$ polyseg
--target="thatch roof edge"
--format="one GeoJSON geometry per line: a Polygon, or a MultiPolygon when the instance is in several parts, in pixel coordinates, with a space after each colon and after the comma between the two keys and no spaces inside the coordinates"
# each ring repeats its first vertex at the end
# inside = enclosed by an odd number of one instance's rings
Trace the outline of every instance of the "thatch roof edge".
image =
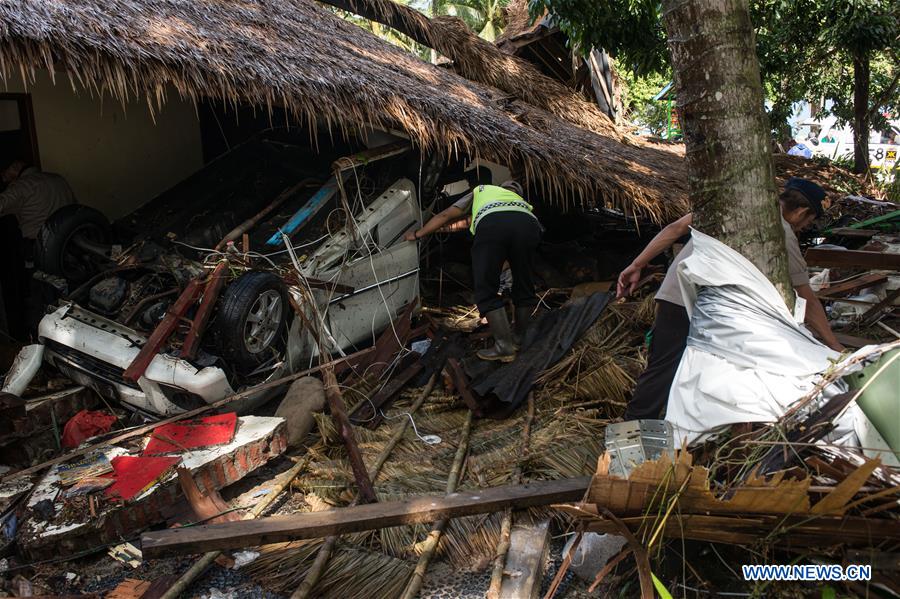
{"type": "MultiPolygon", "coordinates": [[[[233,105],[245,102],[273,110],[282,109],[299,120],[311,122],[318,117],[336,128],[369,127],[402,129],[423,150],[439,148],[445,156],[461,153],[509,164],[522,163],[526,178],[563,206],[602,193],[608,205],[662,222],[682,212],[686,205],[680,157],[659,150],[648,154],[639,142],[629,144],[577,128],[540,109],[490,89],[479,89],[436,67],[423,63],[416,70],[426,69],[436,85],[456,86],[464,94],[484,96],[468,100],[465,95],[438,97],[428,90],[412,90],[408,96],[396,95],[392,89],[370,93],[323,74],[320,81],[301,80],[302,87],[288,77],[263,80],[252,70],[210,67],[208,59],[220,59],[221,55],[202,56],[200,63],[172,59],[171,48],[135,42],[135,47],[118,48],[112,44],[123,40],[114,36],[85,41],[85,36],[61,35],[49,28],[20,32],[7,4],[7,14],[0,6],[0,74],[5,80],[17,72],[28,85],[34,81],[37,68],[65,69],[72,85],[124,101],[143,96],[153,112],[163,105],[170,84],[180,96],[195,102],[205,96],[233,105]]],[[[373,37],[360,47],[360,54],[376,50],[381,41],[349,23],[320,23],[338,31],[352,27],[352,34],[373,37]]],[[[57,5],[25,0],[56,16],[57,5]]],[[[398,71],[402,83],[417,73],[398,71]]],[[[309,10],[302,1],[290,3],[298,10],[309,10]]],[[[371,76],[384,76],[374,66],[371,76]]],[[[385,49],[385,58],[391,58],[393,50],[385,49]]],[[[325,18],[314,12],[306,17],[325,18]]]]}

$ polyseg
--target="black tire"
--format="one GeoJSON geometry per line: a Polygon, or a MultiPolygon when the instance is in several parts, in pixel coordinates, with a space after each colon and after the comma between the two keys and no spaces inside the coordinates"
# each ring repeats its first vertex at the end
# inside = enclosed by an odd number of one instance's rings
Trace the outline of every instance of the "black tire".
{"type": "Polygon", "coordinates": [[[76,204],[63,207],[56,211],[45,221],[37,236],[35,247],[35,264],[38,269],[49,274],[62,277],[75,284],[83,282],[99,271],[94,260],[73,246],[72,241],[76,236],[81,235],[94,242],[107,245],[111,239],[111,230],[109,222],[103,214],[94,208],[76,204]]]}
{"type": "Polygon", "coordinates": [[[227,286],[219,300],[214,326],[214,336],[218,354],[239,373],[245,374],[269,359],[282,354],[285,349],[290,307],[286,288],[282,280],[272,272],[252,271],[244,274],[227,286]],[[277,317],[272,316],[266,328],[271,328],[271,334],[251,336],[254,322],[250,321],[251,315],[259,312],[265,297],[269,300],[278,300],[280,307],[277,317]]]}

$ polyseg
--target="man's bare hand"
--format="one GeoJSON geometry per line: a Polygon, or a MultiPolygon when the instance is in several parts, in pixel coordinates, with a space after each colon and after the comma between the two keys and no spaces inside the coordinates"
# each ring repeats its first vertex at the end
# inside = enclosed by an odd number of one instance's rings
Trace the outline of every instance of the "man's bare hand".
{"type": "Polygon", "coordinates": [[[846,351],[846,347],[836,340],[832,342],[827,344],[830,348],[837,352],[842,353],[846,351]]]}
{"type": "Polygon", "coordinates": [[[412,230],[405,233],[404,238],[407,241],[417,241],[418,239],[416,236],[417,231],[416,230],[412,230]]]}
{"type": "Polygon", "coordinates": [[[626,297],[632,294],[641,278],[642,268],[632,264],[620,273],[617,283],[617,299],[626,297]]]}

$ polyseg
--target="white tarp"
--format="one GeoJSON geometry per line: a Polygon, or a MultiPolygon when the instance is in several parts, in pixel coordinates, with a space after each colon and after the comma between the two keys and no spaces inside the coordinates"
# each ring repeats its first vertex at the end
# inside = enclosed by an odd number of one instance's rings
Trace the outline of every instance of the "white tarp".
{"type": "MultiPolygon", "coordinates": [[[[692,254],[678,265],[677,274],[691,323],[687,345],[670,392],[666,417],[675,427],[677,440],[690,443],[719,427],[737,423],[777,421],[789,406],[811,391],[820,374],[832,366],[839,354],[819,342],[794,318],[776,289],[751,262],[737,252],[715,239],[695,230],[692,234],[694,250],[692,254]]],[[[828,397],[844,389],[842,382],[829,389],[828,397]]],[[[854,405],[848,423],[851,428],[856,409],[854,405]]]]}

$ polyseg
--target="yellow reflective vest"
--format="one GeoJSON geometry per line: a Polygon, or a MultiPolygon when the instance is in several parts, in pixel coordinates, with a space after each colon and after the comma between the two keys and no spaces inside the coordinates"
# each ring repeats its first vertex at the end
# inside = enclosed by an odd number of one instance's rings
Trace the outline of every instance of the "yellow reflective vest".
{"type": "Polygon", "coordinates": [[[473,191],[473,199],[471,207],[471,217],[470,232],[474,235],[478,224],[483,217],[491,213],[505,211],[514,211],[532,214],[533,207],[519,195],[512,191],[503,187],[491,185],[479,185],[473,191]]]}

